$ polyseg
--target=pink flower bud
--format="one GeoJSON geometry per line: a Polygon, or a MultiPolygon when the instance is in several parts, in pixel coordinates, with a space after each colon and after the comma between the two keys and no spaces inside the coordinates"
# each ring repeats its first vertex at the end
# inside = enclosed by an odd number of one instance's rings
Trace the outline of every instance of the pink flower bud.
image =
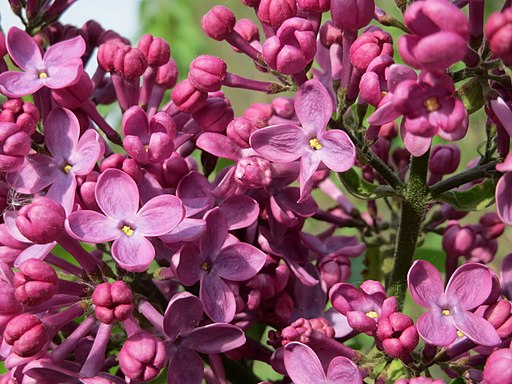
{"type": "Polygon", "coordinates": [[[193,113],[193,117],[197,123],[203,130],[211,132],[221,132],[225,131],[228,125],[234,119],[234,113],[228,99],[217,97],[209,97],[204,106],[197,111],[193,113]]]}
{"type": "Polygon", "coordinates": [[[269,161],[258,156],[250,156],[252,157],[242,158],[237,162],[234,177],[237,182],[250,188],[263,188],[268,186],[272,181],[272,174],[271,165],[269,161]]]}
{"type": "Polygon", "coordinates": [[[375,27],[370,29],[357,38],[351,46],[350,49],[350,56],[352,65],[356,68],[363,72],[367,69],[370,63],[377,57],[383,55],[393,57],[393,51],[392,38],[389,33],[385,32],[378,28],[375,27]]]}
{"type": "MultiPolygon", "coordinates": [[[[512,304],[506,300],[500,300],[486,308],[482,316],[491,323],[495,329],[499,330],[498,329],[508,321],[511,317],[512,304]]],[[[503,337],[500,333],[500,338],[507,338],[508,336],[503,337]]]]}
{"type": "Polygon", "coordinates": [[[3,334],[5,343],[11,345],[14,353],[21,357],[30,357],[35,355],[41,351],[47,342],[47,338],[45,328],[41,321],[34,315],[24,313],[26,314],[20,314],[9,321],[3,334]]]}
{"type": "Polygon", "coordinates": [[[446,228],[443,234],[442,244],[443,248],[447,255],[453,257],[457,257],[465,255],[471,250],[475,241],[475,233],[471,228],[467,227],[461,227],[457,224],[452,224],[446,228]]]}
{"type": "Polygon", "coordinates": [[[304,11],[316,13],[321,13],[326,12],[330,9],[331,1],[332,0],[297,0],[297,2],[298,8],[304,11]]]}
{"type": "Polygon", "coordinates": [[[59,204],[49,198],[37,196],[33,199],[31,204],[22,207],[19,211],[16,220],[16,224],[21,233],[29,240],[37,244],[46,244],[54,241],[64,232],[64,222],[66,218],[66,214],[64,208],[59,204]]]}
{"type": "MultiPolygon", "coordinates": [[[[15,292],[15,287],[4,281],[0,281],[0,317],[7,315],[15,315],[21,312],[23,308],[19,301],[17,300],[15,292]]],[[[4,331],[0,326],[0,334],[4,331]]]]}
{"type": "Polygon", "coordinates": [[[211,38],[218,41],[221,41],[225,39],[230,35],[234,28],[236,21],[235,17],[231,10],[226,7],[217,5],[215,6],[203,16],[202,21],[202,27],[205,33],[211,38]]]}
{"type": "Polygon", "coordinates": [[[258,7],[260,0],[242,0],[242,3],[247,6],[252,7],[258,7]]]}
{"type": "Polygon", "coordinates": [[[173,88],[176,84],[178,77],[178,69],[175,61],[171,57],[168,62],[158,68],[156,77],[155,82],[162,87],[169,89],[173,88]]]}
{"type": "Polygon", "coordinates": [[[489,42],[489,46],[494,55],[502,59],[505,65],[510,66],[512,65],[512,8],[507,8],[500,13],[497,12],[490,15],[486,24],[485,33],[486,37],[489,42]]]}
{"type": "Polygon", "coordinates": [[[263,57],[267,64],[272,68],[289,75],[297,73],[304,69],[314,57],[316,53],[316,35],[313,24],[305,19],[295,17],[285,21],[278,30],[276,35],[266,40],[263,46],[263,57]]]}
{"type": "Polygon", "coordinates": [[[444,175],[449,174],[455,172],[459,165],[460,161],[460,150],[458,145],[450,144],[445,145],[436,145],[432,150],[431,157],[429,161],[429,171],[435,174],[444,175]]]}
{"type": "Polygon", "coordinates": [[[501,220],[498,214],[494,212],[490,212],[483,215],[479,220],[479,222],[482,227],[482,234],[485,239],[495,239],[499,237],[503,233],[505,228],[505,224],[501,220]]]}
{"type": "Polygon", "coordinates": [[[328,255],[321,258],[318,264],[318,266],[320,273],[321,278],[326,284],[328,290],[335,284],[341,282],[346,282],[349,278],[351,274],[351,265],[350,261],[347,256],[341,255],[334,255],[332,256],[328,255]]]}
{"type": "Polygon", "coordinates": [[[165,367],[166,359],[165,347],[162,341],[151,335],[145,332],[140,332],[127,339],[118,355],[119,361],[119,365],[125,376],[131,380],[138,381],[150,381],[154,379],[159,375],[161,370],[165,367]]]}
{"type": "Polygon", "coordinates": [[[237,117],[232,120],[229,124],[227,128],[227,136],[242,148],[250,148],[249,141],[250,135],[257,129],[256,125],[250,120],[244,117],[237,117]]]}
{"type": "Polygon", "coordinates": [[[342,44],[342,31],[334,25],[332,21],[330,20],[323,24],[320,28],[320,41],[325,47],[330,48],[334,44],[342,44]]]}
{"type": "Polygon", "coordinates": [[[103,28],[100,23],[99,23],[95,20],[90,19],[82,25],[82,29],[86,32],[87,36],[88,45],[90,45],[94,47],[98,46],[98,43],[101,36],[105,30],[103,28]]]}
{"type": "Polygon", "coordinates": [[[99,46],[97,58],[99,64],[101,68],[108,72],[114,72],[114,60],[116,53],[123,47],[127,45],[116,39],[111,39],[113,40],[108,40],[104,43],[99,46]]]}
{"type": "Polygon", "coordinates": [[[95,190],[96,184],[99,174],[97,171],[93,171],[87,175],[85,179],[81,184],[79,188],[79,192],[81,199],[84,208],[90,210],[101,211],[96,201],[95,194],[95,190]]]}
{"type": "Polygon", "coordinates": [[[270,104],[258,103],[252,103],[249,107],[245,109],[243,113],[243,117],[249,119],[255,124],[256,128],[260,128],[264,127],[268,125],[268,120],[272,117],[273,113],[272,107],[270,104]]]}
{"type": "Polygon", "coordinates": [[[275,29],[279,28],[285,21],[296,16],[297,11],[296,0],[261,0],[260,4],[258,8],[257,16],[261,21],[275,29]]]}
{"type": "Polygon", "coordinates": [[[313,329],[322,333],[326,336],[330,338],[334,338],[335,334],[335,331],[333,327],[329,322],[328,320],[323,317],[319,317],[317,318],[313,318],[309,319],[312,329],[313,329]]]}
{"type": "Polygon", "coordinates": [[[250,43],[254,41],[259,41],[260,39],[259,29],[253,21],[249,19],[239,19],[236,23],[234,30],[240,34],[243,38],[245,40],[250,43]]]}
{"type": "Polygon", "coordinates": [[[25,261],[19,266],[19,271],[14,274],[14,285],[16,289],[15,294],[17,299],[22,303],[26,305],[38,305],[50,299],[54,295],[57,290],[59,280],[55,271],[50,265],[38,259],[33,258],[25,261]]]}
{"type": "Polygon", "coordinates": [[[29,102],[25,102],[21,99],[12,99],[6,101],[2,106],[2,110],[0,113],[0,121],[14,123],[20,127],[26,134],[30,136],[35,132],[37,123],[40,117],[39,111],[35,105],[29,102]]]}
{"type": "Polygon", "coordinates": [[[303,343],[308,344],[311,333],[313,329],[309,320],[303,318],[299,318],[287,327],[282,330],[281,333],[282,340],[280,345],[284,346],[289,343],[294,341],[298,341],[303,343]]]}
{"type": "Polygon", "coordinates": [[[294,103],[293,99],[288,98],[284,97],[276,97],[271,104],[275,114],[286,119],[290,119],[294,116],[295,112],[294,107],[294,103]]]}
{"type": "Polygon", "coordinates": [[[349,30],[356,31],[364,27],[369,24],[373,17],[375,8],[374,0],[334,0],[331,4],[331,10],[332,20],[337,27],[343,30],[349,30]]]}
{"type": "Polygon", "coordinates": [[[52,90],[52,96],[56,103],[61,106],[65,108],[72,109],[76,109],[83,105],[91,96],[93,92],[93,85],[91,80],[89,76],[86,71],[83,71],[81,76],[79,80],[76,84],[65,88],[57,89],[52,90]]]}
{"type": "Polygon", "coordinates": [[[176,85],[176,87],[174,88],[171,96],[174,104],[182,111],[188,113],[193,113],[199,110],[206,102],[208,98],[208,93],[198,90],[187,78],[176,85]]]}
{"type": "Polygon", "coordinates": [[[415,326],[412,320],[409,316],[398,312],[394,312],[387,317],[379,318],[376,334],[381,343],[384,350],[387,354],[395,358],[406,359],[410,358],[409,354],[417,345],[419,341],[419,335],[415,326]]]}
{"type": "Polygon", "coordinates": [[[198,90],[205,92],[215,92],[220,90],[226,75],[227,67],[226,63],[221,59],[217,57],[208,55],[202,55],[194,59],[190,65],[190,68],[188,78],[198,90]]]}
{"type": "Polygon", "coordinates": [[[508,382],[512,382],[512,349],[508,348],[503,348],[495,351],[489,356],[483,370],[483,376],[485,384],[499,384],[508,382]]]}
{"type": "Polygon", "coordinates": [[[498,243],[496,239],[485,239],[482,235],[478,234],[475,239],[473,246],[469,253],[470,254],[465,255],[469,261],[477,262],[485,264],[491,262],[494,258],[496,254],[498,247],[498,243]]]}
{"type": "Polygon", "coordinates": [[[23,163],[25,155],[29,153],[31,146],[31,141],[30,136],[26,133],[17,125],[13,123],[4,122],[0,122],[0,172],[13,172],[19,169],[23,163]]]}
{"type": "Polygon", "coordinates": [[[107,282],[96,286],[92,296],[92,301],[95,307],[95,314],[99,321],[108,324],[112,324],[115,320],[120,321],[126,320],[131,314],[134,308],[132,290],[122,281],[116,281],[111,284],[107,282]]]}
{"type": "Polygon", "coordinates": [[[139,77],[144,73],[148,65],[148,63],[142,51],[137,48],[132,48],[128,46],[123,46],[117,50],[114,56],[113,64],[115,72],[120,75],[128,79],[131,79],[139,77]]]}
{"type": "Polygon", "coordinates": [[[169,44],[161,38],[153,36],[149,34],[145,34],[140,40],[137,47],[139,49],[142,51],[147,61],[149,66],[156,67],[162,66],[168,62],[170,58],[171,52],[169,44]]]}

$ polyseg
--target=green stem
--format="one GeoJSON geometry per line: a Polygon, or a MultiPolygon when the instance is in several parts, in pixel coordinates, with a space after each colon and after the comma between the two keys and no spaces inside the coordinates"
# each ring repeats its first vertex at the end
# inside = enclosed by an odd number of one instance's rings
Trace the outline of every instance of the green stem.
{"type": "Polygon", "coordinates": [[[409,179],[401,205],[400,218],[397,240],[394,256],[394,262],[387,288],[388,295],[392,295],[396,296],[400,311],[403,306],[407,285],[407,274],[412,264],[421,227],[424,220],[427,204],[427,174],[430,151],[428,151],[423,156],[411,158],[409,179]]]}

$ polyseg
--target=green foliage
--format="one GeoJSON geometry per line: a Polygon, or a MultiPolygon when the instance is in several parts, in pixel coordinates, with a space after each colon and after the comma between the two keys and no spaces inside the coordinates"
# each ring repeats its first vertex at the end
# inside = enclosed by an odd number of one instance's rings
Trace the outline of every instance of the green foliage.
{"type": "Polygon", "coordinates": [[[368,182],[363,179],[353,168],[347,171],[342,173],[337,173],[340,179],[349,192],[349,193],[358,198],[364,200],[374,200],[383,197],[392,196],[396,195],[395,191],[389,186],[379,186],[368,182]]]}
{"type": "Polygon", "coordinates": [[[484,91],[481,83],[479,79],[473,77],[464,83],[458,88],[456,92],[456,96],[460,98],[463,103],[469,114],[471,114],[481,109],[481,108],[485,103],[484,95],[484,91]]]}
{"type": "Polygon", "coordinates": [[[436,196],[436,200],[444,202],[449,204],[455,208],[462,211],[476,211],[484,209],[491,205],[494,201],[495,184],[492,180],[488,179],[483,182],[465,190],[453,190],[445,192],[438,196],[436,196]]]}

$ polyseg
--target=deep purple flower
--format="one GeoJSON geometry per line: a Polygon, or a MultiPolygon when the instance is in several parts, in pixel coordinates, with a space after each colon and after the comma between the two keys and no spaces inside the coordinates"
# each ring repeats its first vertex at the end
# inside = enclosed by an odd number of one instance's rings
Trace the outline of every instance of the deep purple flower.
{"type": "Polygon", "coordinates": [[[6,96],[15,98],[33,94],[44,86],[53,89],[60,89],[74,84],[79,80],[83,69],[81,57],[85,51],[85,43],[82,37],[78,36],[74,38],[60,42],[51,46],[42,57],[40,49],[35,42],[27,33],[16,27],[12,27],[7,34],[7,48],[10,56],[17,66],[25,72],[9,71],[0,74],[0,89],[6,96]]]}
{"type": "Polygon", "coordinates": [[[97,202],[103,213],[87,210],[78,211],[71,214],[66,222],[66,228],[71,235],[82,241],[94,243],[100,243],[114,241],[112,248],[112,256],[120,266],[129,271],[145,272],[155,255],[155,250],[151,242],[145,237],[155,237],[166,234],[176,227],[182,220],[184,216],[184,209],[179,198],[171,195],[161,195],[149,200],[139,211],[139,192],[135,183],[126,173],[116,169],[106,169],[98,179],[95,192],[97,202]]]}
{"type": "Polygon", "coordinates": [[[301,86],[296,94],[294,104],[296,113],[302,126],[291,124],[279,124],[257,130],[251,136],[250,141],[252,148],[262,156],[274,162],[290,162],[300,158],[301,162],[300,171],[300,185],[301,193],[299,201],[304,201],[309,195],[311,191],[314,173],[322,163],[332,170],[339,172],[345,172],[355,164],[355,147],[346,133],[340,130],[325,131],[333,110],[331,98],[326,90],[318,80],[313,79],[308,81],[301,86]]]}
{"type": "Polygon", "coordinates": [[[423,260],[417,260],[409,270],[408,279],[408,285],[412,298],[420,305],[430,310],[422,315],[417,319],[417,328],[420,335],[430,344],[442,346],[449,345],[455,341],[459,332],[466,336],[474,343],[485,346],[494,346],[502,342],[493,326],[486,320],[470,311],[482,304],[490,295],[492,288],[492,274],[488,268],[483,265],[474,263],[467,263],[458,268],[451,277],[445,290],[440,272],[431,264],[423,260]]]}

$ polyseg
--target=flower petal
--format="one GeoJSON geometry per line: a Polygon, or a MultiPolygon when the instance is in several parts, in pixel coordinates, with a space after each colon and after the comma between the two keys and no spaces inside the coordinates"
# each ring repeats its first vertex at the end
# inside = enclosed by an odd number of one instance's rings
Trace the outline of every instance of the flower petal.
{"type": "Polygon", "coordinates": [[[188,243],[180,251],[176,269],[176,276],[180,283],[186,286],[191,286],[197,282],[205,272],[201,267],[204,261],[204,258],[199,249],[197,243],[188,243]]]}
{"type": "Polygon", "coordinates": [[[184,384],[201,384],[204,374],[204,363],[200,357],[195,351],[185,348],[179,348],[171,358],[169,364],[167,374],[167,384],[173,384],[177,383],[184,384]]]}
{"type": "Polygon", "coordinates": [[[131,221],[134,219],[139,207],[139,193],[135,181],[125,173],[117,169],[110,168],[106,170],[99,176],[96,187],[95,192],[97,202],[102,211],[108,216],[117,219],[131,221]]]}
{"type": "Polygon", "coordinates": [[[299,176],[300,188],[300,199],[296,202],[300,203],[306,200],[310,196],[313,183],[312,177],[320,164],[320,156],[318,151],[312,152],[308,152],[302,156],[300,164],[300,172],[299,176]]]}
{"type": "Polygon", "coordinates": [[[165,312],[163,324],[166,333],[170,340],[174,340],[179,336],[189,334],[199,323],[203,317],[203,307],[201,301],[195,296],[187,292],[182,292],[174,295],[170,301],[165,312]]]}
{"type": "Polygon", "coordinates": [[[38,192],[52,183],[56,180],[61,172],[52,158],[46,155],[34,154],[25,157],[25,161],[19,170],[15,172],[7,174],[7,183],[15,190],[21,193],[28,194],[38,192]]]}
{"type": "Polygon", "coordinates": [[[197,147],[204,150],[209,153],[215,156],[224,158],[229,159],[235,161],[240,157],[239,148],[234,144],[232,140],[225,135],[213,132],[203,132],[198,138],[196,142],[197,147]]]}
{"type": "Polygon", "coordinates": [[[427,152],[430,146],[432,141],[432,137],[424,137],[415,135],[411,133],[404,128],[404,123],[402,123],[400,131],[401,133],[402,139],[406,148],[413,156],[417,157],[421,156],[427,152]]]}
{"type": "Polygon", "coordinates": [[[481,264],[475,263],[465,263],[456,270],[451,277],[446,287],[446,294],[449,300],[452,298],[456,299],[458,307],[465,310],[473,309],[483,303],[490,295],[492,288],[492,275],[488,268],[481,264]]]}
{"type": "Polygon", "coordinates": [[[500,278],[503,292],[507,299],[511,301],[512,295],[512,254],[508,254],[503,260],[501,266],[501,271],[500,278]]]}
{"type": "Polygon", "coordinates": [[[74,237],[82,241],[93,243],[102,243],[114,240],[122,235],[124,236],[119,227],[119,222],[104,215],[98,212],[90,210],[83,210],[71,213],[66,222],[66,230],[74,237]]]}
{"type": "Polygon", "coordinates": [[[200,246],[201,248],[201,253],[209,260],[215,260],[228,236],[228,227],[226,218],[223,212],[218,208],[214,208],[207,213],[205,217],[206,225],[206,232],[202,238],[200,246]]]}
{"type": "Polygon", "coordinates": [[[152,244],[145,237],[134,235],[132,236],[122,235],[115,240],[112,246],[112,256],[120,266],[128,271],[135,272],[145,272],[153,260],[155,255],[155,250],[152,244]]]}
{"type": "Polygon", "coordinates": [[[248,280],[255,276],[263,266],[266,260],[266,255],[260,250],[249,244],[240,242],[238,243],[232,244],[222,249],[216,259],[215,263],[212,267],[212,272],[226,279],[234,281],[243,281],[248,280]]]}
{"type": "Polygon", "coordinates": [[[322,384],[326,382],[326,376],[322,367],[322,365],[318,357],[310,347],[304,344],[297,342],[291,342],[285,346],[284,355],[284,363],[288,375],[295,384],[322,384]]]}
{"type": "Polygon", "coordinates": [[[30,246],[21,252],[18,256],[14,263],[14,266],[17,267],[25,261],[34,258],[41,260],[43,260],[57,244],[56,242],[52,242],[47,244],[34,244],[30,246]]]}
{"type": "MultiPolygon", "coordinates": [[[[469,311],[463,311],[453,315],[455,326],[471,340],[477,344],[490,347],[496,346],[502,342],[496,330],[492,324],[483,318],[469,311]]],[[[475,282],[479,280],[471,280],[475,282]]],[[[471,284],[477,286],[479,284],[471,284]]]]}
{"type": "Polygon", "coordinates": [[[166,234],[158,236],[162,241],[170,244],[180,242],[189,242],[194,241],[200,238],[204,233],[206,229],[206,222],[201,219],[196,219],[184,218],[172,231],[166,234]]]}
{"type": "Polygon", "coordinates": [[[327,369],[327,383],[330,384],[341,383],[362,384],[363,382],[361,373],[356,365],[352,361],[345,357],[337,356],[331,360],[327,369]]]}
{"type": "Polygon", "coordinates": [[[280,124],[256,130],[250,137],[250,143],[252,148],[260,155],[271,161],[280,162],[290,162],[295,160],[302,156],[305,151],[309,148],[308,138],[304,130],[297,125],[287,124],[280,124]]]}
{"type": "Polygon", "coordinates": [[[137,214],[134,223],[139,234],[146,236],[158,236],[163,235],[173,230],[183,219],[185,215],[185,211],[179,198],[168,194],[155,197],[146,203],[137,214]]]}
{"type": "Polygon", "coordinates": [[[43,81],[39,79],[34,71],[25,72],[7,71],[0,74],[0,89],[3,94],[11,98],[18,98],[33,94],[43,87],[43,81]]]}
{"type": "Polygon", "coordinates": [[[500,96],[495,100],[490,101],[491,108],[509,135],[512,136],[512,112],[504,100],[500,96]]]}
{"type": "Polygon", "coordinates": [[[24,31],[16,27],[11,27],[7,35],[6,43],[8,52],[14,63],[20,68],[24,70],[40,67],[42,66],[42,57],[40,49],[31,36],[24,31]]]}
{"type": "Polygon", "coordinates": [[[57,163],[62,161],[67,163],[74,151],[78,141],[80,130],[80,126],[77,118],[70,110],[58,107],[51,110],[51,111],[48,115],[45,125],[45,144],[57,163]]]}
{"type": "Polygon", "coordinates": [[[444,293],[444,287],[440,272],[430,263],[423,260],[416,260],[408,272],[408,287],[412,297],[415,302],[420,305],[427,308],[435,308],[438,300],[444,293]]]}
{"type": "Polygon", "coordinates": [[[336,172],[343,172],[348,170],[355,164],[356,154],[355,146],[354,145],[346,133],[340,130],[331,130],[321,135],[319,138],[322,147],[319,151],[319,155],[322,162],[330,169],[336,172]]]}
{"type": "Polygon", "coordinates": [[[497,212],[500,218],[504,223],[508,225],[512,225],[512,194],[510,193],[512,186],[512,172],[506,172],[499,180],[496,187],[495,197],[496,199],[496,206],[497,212]]]}
{"type": "Polygon", "coordinates": [[[421,337],[426,341],[431,344],[439,346],[446,346],[451,344],[457,339],[457,329],[454,324],[452,316],[446,316],[442,315],[441,310],[431,311],[422,314],[417,321],[417,330],[421,337]]]}
{"type": "Polygon", "coordinates": [[[224,212],[228,222],[229,230],[244,228],[248,227],[256,221],[260,212],[259,204],[251,197],[244,195],[237,195],[235,196],[230,196],[219,205],[219,208],[224,212]]]}
{"type": "Polygon", "coordinates": [[[62,68],[63,64],[71,59],[80,58],[84,54],[86,47],[84,39],[80,36],[76,36],[76,37],[59,42],[49,47],[46,52],[44,56],[44,62],[47,67],[53,67],[62,68]]]}
{"type": "Polygon", "coordinates": [[[230,324],[210,324],[205,326],[194,329],[183,341],[183,345],[184,345],[201,353],[209,354],[216,353],[222,353],[238,347],[244,344],[246,340],[244,332],[239,328],[230,324]]]}
{"type": "Polygon", "coordinates": [[[201,281],[200,292],[199,296],[203,304],[205,313],[215,322],[228,323],[232,321],[235,315],[236,307],[235,296],[227,284],[218,276],[211,274],[205,274],[201,281]]]}
{"type": "Polygon", "coordinates": [[[313,79],[306,82],[300,86],[295,96],[294,103],[296,113],[302,126],[308,134],[313,134],[317,135],[325,130],[326,127],[333,112],[333,104],[330,95],[322,84],[317,79],[313,79]]]}
{"type": "Polygon", "coordinates": [[[56,179],[50,187],[46,196],[47,197],[57,202],[63,206],[67,214],[71,213],[73,209],[74,205],[76,190],[77,183],[74,175],[62,173],[56,179]]]}
{"type": "Polygon", "coordinates": [[[104,149],[104,145],[103,140],[95,130],[87,129],[77,143],[75,150],[68,159],[72,168],[70,172],[76,175],[86,175],[90,173],[96,164],[99,158],[103,155],[104,149]]]}

